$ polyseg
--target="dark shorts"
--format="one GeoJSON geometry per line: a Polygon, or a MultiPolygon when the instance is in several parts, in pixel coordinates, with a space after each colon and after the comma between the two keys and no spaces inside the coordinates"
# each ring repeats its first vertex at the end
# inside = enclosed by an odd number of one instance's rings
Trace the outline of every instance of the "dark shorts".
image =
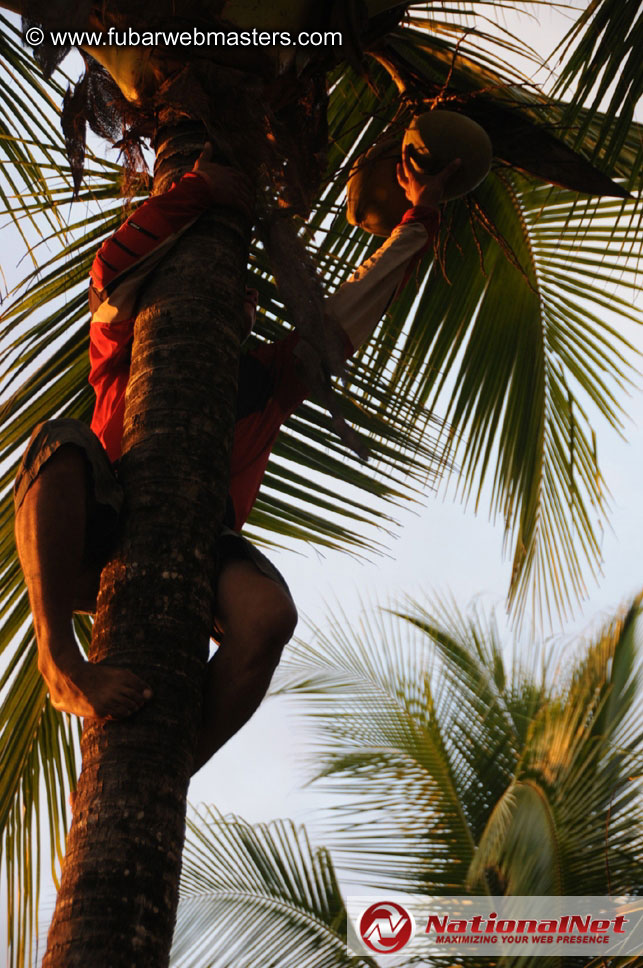
{"type": "MultiPolygon", "coordinates": [[[[17,513],[29,489],[46,463],[61,446],[72,444],[79,448],[85,457],[88,471],[89,500],[85,558],[90,561],[104,563],[113,547],[124,497],[122,487],[118,480],[117,471],[111,463],[100,441],[88,426],[77,420],[61,418],[38,424],[33,432],[19,469],[14,486],[15,509],[17,513]]],[[[263,575],[279,584],[290,595],[286,580],[268,558],[240,533],[224,527],[215,544],[217,577],[228,562],[235,560],[249,560],[263,575]]]]}

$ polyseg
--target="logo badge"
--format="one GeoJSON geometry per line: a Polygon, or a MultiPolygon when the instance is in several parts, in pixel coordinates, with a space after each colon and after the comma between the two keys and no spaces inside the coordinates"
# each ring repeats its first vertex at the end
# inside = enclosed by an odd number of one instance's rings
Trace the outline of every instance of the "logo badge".
{"type": "Polygon", "coordinates": [[[359,924],[360,935],[365,944],[372,950],[381,954],[398,952],[406,945],[414,933],[415,927],[412,915],[402,906],[394,902],[387,901],[374,904],[367,908],[362,915],[359,924]]]}

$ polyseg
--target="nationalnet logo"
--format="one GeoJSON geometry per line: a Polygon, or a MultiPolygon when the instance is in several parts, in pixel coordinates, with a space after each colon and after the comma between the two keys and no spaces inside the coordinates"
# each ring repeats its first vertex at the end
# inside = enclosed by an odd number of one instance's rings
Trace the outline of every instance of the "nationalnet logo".
{"type": "Polygon", "coordinates": [[[412,915],[400,904],[388,901],[370,905],[361,917],[359,927],[360,936],[367,947],[380,954],[392,954],[404,948],[415,932],[415,925],[412,915]]]}
{"type": "Polygon", "coordinates": [[[572,956],[643,956],[643,898],[633,897],[570,896],[564,897],[476,897],[466,896],[430,897],[419,895],[398,895],[379,898],[350,895],[347,900],[348,923],[347,942],[350,953],[365,954],[394,955],[404,949],[404,958],[411,956],[489,955],[572,956]]]}

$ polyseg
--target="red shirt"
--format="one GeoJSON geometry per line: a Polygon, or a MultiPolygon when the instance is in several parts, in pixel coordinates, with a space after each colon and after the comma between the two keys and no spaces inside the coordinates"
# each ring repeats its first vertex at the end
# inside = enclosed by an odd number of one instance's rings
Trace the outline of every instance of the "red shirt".
{"type": "Polygon", "coordinates": [[[212,203],[208,184],[199,176],[190,172],[167,192],[143,203],[101,247],[94,260],[90,274],[89,304],[92,317],[90,328],[90,370],[89,381],[96,393],[96,403],[90,427],[101,441],[111,461],[120,458],[126,388],[129,378],[136,301],[142,282],[175,240],[212,203]]]}
{"type": "MultiPolygon", "coordinates": [[[[136,301],[142,282],[183,231],[212,203],[208,185],[197,173],[189,172],[164,195],[154,196],[142,204],[98,251],[90,273],[90,382],[97,396],[91,426],[113,463],[121,456],[125,394],[129,376],[136,301]]],[[[296,350],[299,336],[294,332],[274,343],[262,343],[241,356],[236,421],[232,449],[229,491],[235,515],[228,523],[240,531],[256,499],[280,426],[306,397],[309,390],[298,374],[296,350]]],[[[410,268],[428,245],[438,224],[435,211],[409,209],[402,224],[414,223],[415,238],[391,239],[363,267],[328,300],[329,311],[334,312],[347,334],[347,351],[349,355],[377,323],[387,304],[408,278],[410,268]],[[364,284],[369,274],[374,283],[370,291],[376,293],[369,319],[362,319],[351,304],[352,284],[359,302],[364,305],[364,284]]]]}

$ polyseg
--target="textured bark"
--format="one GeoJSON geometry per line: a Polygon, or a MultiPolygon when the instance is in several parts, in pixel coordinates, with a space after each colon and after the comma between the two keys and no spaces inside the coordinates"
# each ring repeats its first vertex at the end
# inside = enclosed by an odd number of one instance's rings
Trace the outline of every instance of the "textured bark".
{"type": "MultiPolygon", "coordinates": [[[[127,507],[118,552],[103,572],[90,658],[129,667],[149,683],[155,695],[137,715],[116,723],[86,722],[82,740],[83,764],[58,898],[43,968],[161,968],[168,963],[176,910],[188,784],[201,706],[201,685],[212,619],[211,546],[224,512],[234,418],[242,297],[247,259],[249,225],[229,210],[214,210],[203,215],[165,259],[146,289],[136,324],[125,420],[124,454],[121,469],[127,507]]],[[[167,188],[169,180],[191,165],[195,158],[181,153],[190,147],[176,130],[165,134],[157,158],[156,192],[167,188]]]]}

